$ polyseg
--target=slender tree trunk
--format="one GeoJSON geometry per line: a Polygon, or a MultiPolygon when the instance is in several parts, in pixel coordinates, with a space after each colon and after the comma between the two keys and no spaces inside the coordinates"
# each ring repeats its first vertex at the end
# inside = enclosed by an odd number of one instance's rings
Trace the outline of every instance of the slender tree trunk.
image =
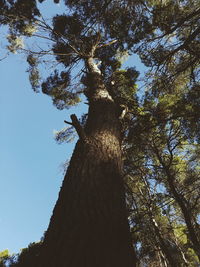
{"type": "MultiPolygon", "coordinates": [[[[174,240],[177,247],[181,256],[181,258],[183,262],[184,266],[188,267],[189,265],[189,264],[185,256],[185,254],[178,242],[178,241],[175,235],[174,236],[174,240]]],[[[173,229],[172,230],[173,232],[173,229]]]]}
{"type": "Polygon", "coordinates": [[[158,255],[160,267],[168,267],[168,264],[164,255],[161,249],[159,250],[158,251],[158,255]]]}
{"type": "MultiPolygon", "coordinates": [[[[151,202],[147,204],[149,211],[149,216],[156,238],[157,236],[158,241],[158,245],[161,250],[160,253],[162,253],[162,257],[161,257],[164,261],[164,265],[169,265],[165,262],[167,261],[171,267],[176,267],[177,265],[177,261],[174,260],[173,255],[171,255],[171,252],[168,247],[165,240],[164,239],[157,223],[154,217],[153,212],[153,208],[152,208],[154,204],[152,200],[152,193],[151,195],[150,187],[148,181],[144,178],[143,180],[145,184],[149,201],[151,202]]],[[[141,194],[143,195],[143,193],[141,190],[141,194]]],[[[145,196],[143,196],[144,198],[145,200],[145,196]]]]}
{"type": "Polygon", "coordinates": [[[160,232],[158,225],[156,221],[153,217],[152,215],[151,221],[156,235],[159,241],[159,245],[161,249],[163,256],[163,258],[165,254],[165,259],[168,261],[169,265],[169,266],[174,267],[178,266],[176,260],[174,260],[173,256],[169,250],[167,245],[160,232]]]}
{"type": "Polygon", "coordinates": [[[78,130],[80,138],[77,143],[58,198],[48,229],[46,233],[40,258],[40,267],[134,267],[136,262],[134,251],[131,244],[130,232],[126,212],[124,190],[122,176],[122,162],[120,142],[120,127],[115,104],[111,97],[102,83],[100,75],[94,72],[90,78],[92,83],[88,97],[89,101],[89,107],[88,118],[85,128],[78,130]]]}

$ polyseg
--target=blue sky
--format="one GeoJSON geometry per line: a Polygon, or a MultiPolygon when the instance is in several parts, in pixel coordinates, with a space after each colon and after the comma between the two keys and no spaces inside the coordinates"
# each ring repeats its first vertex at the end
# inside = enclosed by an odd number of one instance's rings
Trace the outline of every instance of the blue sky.
{"type": "MultiPolygon", "coordinates": [[[[51,99],[47,96],[40,93],[36,95],[30,87],[26,70],[27,66],[23,57],[19,55],[10,55],[9,57],[0,62],[0,75],[1,79],[0,100],[0,147],[1,147],[0,160],[0,251],[7,249],[12,253],[16,253],[22,248],[27,247],[29,243],[39,241],[48,226],[49,220],[59,192],[63,177],[61,165],[65,160],[69,159],[74,147],[74,143],[58,145],[53,138],[53,129],[57,130],[66,126],[63,121],[69,119],[70,114],[75,113],[79,118],[86,108],[82,105],[73,109],[61,111],[57,110],[52,104],[51,99]]],[[[54,12],[59,12],[62,6],[57,5],[53,11],[48,0],[44,7],[49,18],[54,12]]],[[[126,63],[131,66],[133,62],[140,67],[141,65],[136,58],[131,57],[126,63]]]]}
{"type": "Polygon", "coordinates": [[[12,252],[16,252],[21,248],[26,247],[30,241],[38,241],[47,227],[50,216],[57,197],[63,176],[60,165],[67,159],[69,159],[73,149],[74,144],[69,144],[57,145],[53,138],[53,129],[60,129],[64,127],[64,119],[69,120],[69,115],[75,112],[79,117],[82,112],[82,108],[73,109],[69,111],[59,111],[53,106],[49,97],[41,94],[35,94],[30,87],[25,64],[17,57],[12,55],[0,63],[1,88],[0,93],[0,145],[1,149],[0,158],[0,242],[0,251],[4,249],[8,249],[12,252]]]}
{"type": "MultiPolygon", "coordinates": [[[[64,119],[69,120],[70,113],[76,113],[79,117],[82,113],[82,107],[74,108],[69,111],[59,111],[53,106],[49,97],[42,94],[35,94],[30,87],[28,79],[28,75],[26,71],[27,67],[22,56],[10,55],[9,57],[0,62],[0,75],[1,79],[0,100],[0,147],[1,147],[0,160],[0,251],[8,248],[11,253],[17,252],[22,248],[26,247],[30,242],[39,241],[48,225],[51,214],[56,201],[63,177],[61,165],[65,160],[69,159],[73,150],[74,144],[57,145],[53,138],[53,129],[60,129],[65,126],[64,119]]],[[[57,5],[52,5],[55,9],[50,8],[49,1],[43,5],[47,16],[60,11],[61,6],[57,5]]]]}

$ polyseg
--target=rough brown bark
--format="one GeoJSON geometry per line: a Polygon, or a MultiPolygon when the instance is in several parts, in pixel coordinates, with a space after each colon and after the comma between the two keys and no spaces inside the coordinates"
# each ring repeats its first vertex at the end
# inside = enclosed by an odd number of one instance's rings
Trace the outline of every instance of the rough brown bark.
{"type": "Polygon", "coordinates": [[[90,91],[88,119],[84,130],[86,138],[80,139],[77,143],[67,172],[47,231],[45,237],[42,251],[40,257],[40,267],[134,267],[136,262],[131,242],[126,210],[125,203],[125,198],[122,177],[122,162],[120,142],[120,127],[116,107],[112,99],[103,85],[99,74],[95,74],[91,80],[93,84],[90,91]]]}

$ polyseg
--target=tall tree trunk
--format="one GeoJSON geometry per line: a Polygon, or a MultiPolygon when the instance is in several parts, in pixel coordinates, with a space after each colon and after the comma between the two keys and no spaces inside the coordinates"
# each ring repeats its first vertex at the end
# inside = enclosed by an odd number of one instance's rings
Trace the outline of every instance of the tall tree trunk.
{"type": "Polygon", "coordinates": [[[122,176],[122,162],[120,142],[120,126],[116,107],[114,102],[101,81],[101,76],[97,73],[91,73],[91,84],[88,98],[89,100],[89,109],[87,122],[84,128],[78,130],[80,138],[77,143],[61,188],[59,195],[48,229],[46,233],[40,258],[40,267],[134,267],[136,261],[134,251],[131,244],[130,232],[127,217],[125,202],[125,197],[122,176]]]}

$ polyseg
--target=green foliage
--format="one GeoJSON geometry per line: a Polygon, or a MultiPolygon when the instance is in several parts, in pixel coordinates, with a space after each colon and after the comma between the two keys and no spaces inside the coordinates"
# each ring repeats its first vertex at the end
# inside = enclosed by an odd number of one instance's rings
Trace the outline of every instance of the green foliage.
{"type": "Polygon", "coordinates": [[[6,261],[8,260],[9,256],[9,251],[7,250],[3,250],[5,251],[1,251],[0,254],[0,267],[6,267],[6,261]]]}
{"type": "Polygon", "coordinates": [[[68,143],[73,141],[76,135],[74,128],[74,127],[70,126],[72,127],[66,127],[58,131],[54,130],[54,137],[57,142],[57,143],[62,144],[60,143],[66,142],[68,143]]]}
{"type": "Polygon", "coordinates": [[[136,81],[139,75],[139,72],[134,69],[136,68],[129,68],[126,70],[118,70],[114,72],[111,78],[110,86],[109,89],[110,93],[113,98],[119,105],[123,105],[127,106],[130,110],[133,110],[136,106],[137,101],[136,92],[137,88],[136,83],[136,81]]]}
{"type": "Polygon", "coordinates": [[[7,250],[2,251],[0,253],[0,257],[3,258],[9,256],[9,251],[7,250]]]}
{"type": "Polygon", "coordinates": [[[53,18],[53,24],[54,30],[52,34],[56,38],[59,36],[70,36],[73,38],[74,35],[76,35],[80,36],[84,28],[84,26],[79,19],[78,14],[74,13],[72,16],[68,16],[64,14],[62,15],[58,15],[53,18]]]}
{"type": "Polygon", "coordinates": [[[55,70],[54,74],[47,78],[46,82],[43,82],[42,87],[42,92],[52,97],[53,103],[58,109],[63,109],[76,104],[80,102],[80,99],[78,95],[66,89],[69,87],[70,80],[70,76],[68,72],[66,72],[62,71],[60,74],[55,70]]]}
{"type": "Polygon", "coordinates": [[[7,46],[8,50],[13,53],[16,53],[18,49],[23,48],[24,45],[23,40],[23,39],[14,35],[8,35],[7,38],[8,42],[9,40],[10,45],[7,46]]]}
{"type": "Polygon", "coordinates": [[[37,57],[35,57],[31,54],[27,56],[27,61],[29,65],[29,66],[28,70],[27,70],[29,74],[29,78],[32,88],[35,92],[39,92],[40,84],[40,76],[38,68],[39,62],[37,57]]]}

